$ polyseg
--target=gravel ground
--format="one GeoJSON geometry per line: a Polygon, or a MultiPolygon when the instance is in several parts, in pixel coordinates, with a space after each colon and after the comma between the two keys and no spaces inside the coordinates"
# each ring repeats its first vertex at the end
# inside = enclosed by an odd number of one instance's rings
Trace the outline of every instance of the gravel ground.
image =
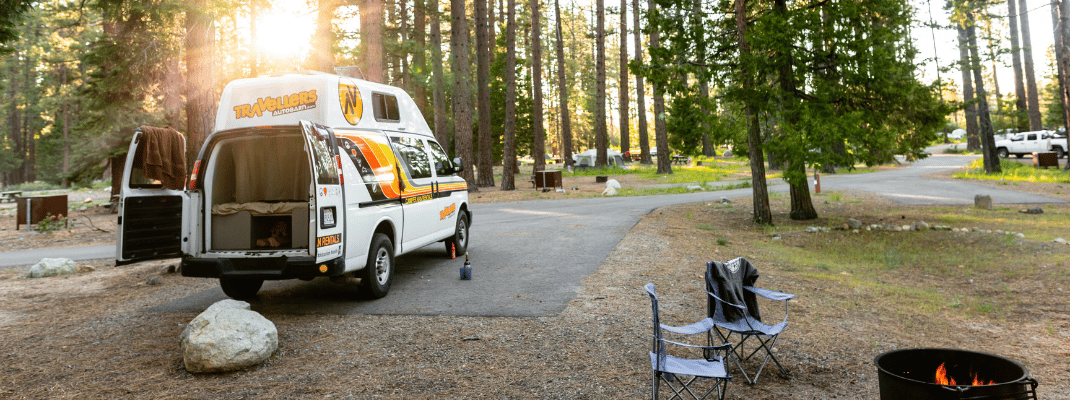
{"type": "MultiPolygon", "coordinates": [[[[748,224],[750,199],[736,199],[731,205],[701,204],[662,208],[644,217],[626,236],[592,276],[585,278],[573,301],[560,315],[536,318],[498,318],[368,315],[266,315],[279,329],[280,348],[272,358],[259,366],[227,374],[197,375],[184,371],[178,337],[195,313],[150,313],[143,310],[217,286],[215,280],[187,278],[166,271],[174,260],[115,267],[110,261],[83,263],[93,271],[44,279],[24,279],[20,268],[0,270],[0,398],[393,398],[624,399],[649,397],[650,384],[649,362],[650,304],[641,288],[647,281],[657,284],[664,323],[681,324],[695,321],[705,313],[701,279],[705,261],[746,255],[760,267],[762,286],[801,295],[791,306],[792,322],[775,350],[790,374],[767,370],[758,385],[750,386],[736,379],[729,386],[728,399],[876,399],[878,387],[872,358],[883,351],[918,345],[920,336],[934,347],[972,348],[994,353],[1017,355],[1041,381],[1042,399],[1070,399],[1066,302],[1065,295],[1040,308],[1043,318],[1005,321],[951,317],[949,323],[893,320],[876,312],[851,312],[843,304],[878,300],[857,297],[853,289],[832,284],[820,278],[784,279],[791,265],[766,258],[754,245],[770,239],[768,233],[748,224]],[[1044,335],[1045,324],[1057,334],[1044,335]]],[[[51,233],[68,236],[71,244],[114,236],[114,216],[90,209],[72,217],[89,218],[110,233],[86,229],[51,233]]],[[[10,230],[0,232],[0,242],[6,250],[16,241],[46,243],[62,236],[10,230]]],[[[879,199],[867,199],[835,214],[850,215],[883,207],[879,199]]],[[[777,221],[788,221],[782,198],[773,210],[777,221]]],[[[944,291],[950,283],[928,279],[919,283],[944,291]]],[[[0,226],[13,225],[12,217],[0,217],[0,226]]],[[[1038,298],[1049,294],[1025,292],[1038,298]]],[[[823,210],[826,219],[834,210],[823,210]]]]}

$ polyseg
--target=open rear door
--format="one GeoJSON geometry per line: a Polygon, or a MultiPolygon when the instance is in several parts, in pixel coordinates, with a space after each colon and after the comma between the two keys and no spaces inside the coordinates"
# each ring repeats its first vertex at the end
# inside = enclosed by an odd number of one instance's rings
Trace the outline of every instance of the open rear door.
{"type": "Polygon", "coordinates": [[[184,210],[192,205],[182,186],[185,181],[184,162],[176,166],[164,166],[173,170],[170,177],[162,180],[147,178],[160,173],[159,161],[172,159],[172,153],[180,150],[182,154],[173,156],[175,160],[184,157],[185,138],[171,129],[169,133],[153,133],[154,139],[164,141],[150,146],[148,135],[139,128],[132,138],[124,169],[118,213],[116,263],[118,265],[150,260],[181,257],[183,248],[183,238],[189,238],[191,232],[183,223],[184,210]],[[146,168],[155,170],[146,174],[146,168]],[[145,151],[152,146],[156,147],[145,151]]]}
{"type": "Polygon", "coordinates": [[[314,217],[312,230],[315,234],[315,255],[317,264],[343,256],[344,230],[343,232],[345,206],[342,184],[343,178],[339,171],[340,158],[337,149],[337,141],[329,128],[306,121],[300,121],[310,156],[311,169],[315,175],[313,180],[315,193],[311,202],[314,217]]]}

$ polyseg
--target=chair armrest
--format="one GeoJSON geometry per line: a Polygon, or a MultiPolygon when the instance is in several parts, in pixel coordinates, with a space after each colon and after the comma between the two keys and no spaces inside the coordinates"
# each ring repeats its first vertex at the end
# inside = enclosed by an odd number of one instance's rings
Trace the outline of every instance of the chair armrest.
{"type": "Polygon", "coordinates": [[[663,324],[661,324],[661,328],[668,331],[679,334],[690,335],[707,332],[713,328],[714,324],[711,318],[706,318],[686,326],[674,326],[663,324]]]}
{"type": "Polygon", "coordinates": [[[744,286],[743,288],[755,294],[771,300],[779,301],[781,300],[785,301],[793,299],[797,296],[794,295],[775,291],[756,287],[748,286],[744,286]]]}
{"type": "Polygon", "coordinates": [[[727,305],[737,308],[741,310],[746,310],[746,306],[742,305],[738,305],[733,303],[728,302],[716,296],[714,293],[707,291],[708,295],[714,298],[720,302],[727,305]]]}
{"type": "Polygon", "coordinates": [[[717,345],[695,345],[684,343],[677,342],[663,338],[660,342],[669,343],[675,345],[684,347],[701,349],[708,350],[730,350],[733,345],[731,342],[727,342],[717,345]]]}

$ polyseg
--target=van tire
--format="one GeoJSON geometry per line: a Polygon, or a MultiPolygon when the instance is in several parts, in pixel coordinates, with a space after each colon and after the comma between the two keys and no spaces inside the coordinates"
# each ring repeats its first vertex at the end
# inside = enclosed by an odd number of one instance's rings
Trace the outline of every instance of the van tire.
{"type": "Polygon", "coordinates": [[[1062,158],[1066,155],[1066,153],[1062,148],[1062,147],[1057,146],[1053,146],[1053,150],[1055,153],[1057,158],[1061,159],[1062,158]]]}
{"type": "Polygon", "coordinates": [[[1003,158],[1008,158],[1010,154],[1007,148],[1001,147],[997,149],[998,155],[998,157],[1003,158]]]}
{"type": "Polygon", "coordinates": [[[361,291],[368,297],[375,299],[384,297],[388,294],[392,280],[394,265],[394,247],[389,237],[382,233],[376,233],[373,237],[368,256],[367,264],[360,274],[361,280],[361,291]]]}
{"type": "Polygon", "coordinates": [[[447,254],[449,254],[452,246],[456,246],[456,256],[460,256],[466,253],[469,238],[468,221],[467,213],[463,212],[458,214],[455,233],[445,240],[445,247],[447,254]]]}
{"type": "Polygon", "coordinates": [[[264,279],[250,279],[228,278],[220,278],[220,285],[224,293],[228,296],[234,299],[246,299],[255,298],[257,293],[261,289],[264,279]]]}

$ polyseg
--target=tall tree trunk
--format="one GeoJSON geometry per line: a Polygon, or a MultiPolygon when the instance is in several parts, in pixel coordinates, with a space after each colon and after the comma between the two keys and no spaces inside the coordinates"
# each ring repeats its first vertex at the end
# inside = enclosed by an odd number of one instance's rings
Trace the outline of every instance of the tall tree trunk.
{"type": "Polygon", "coordinates": [[[1000,160],[996,154],[993,132],[982,74],[980,59],[978,54],[975,28],[976,22],[971,11],[966,13],[967,22],[966,31],[969,39],[970,59],[973,70],[974,83],[976,87],[976,95],[978,99],[979,122],[980,134],[982,139],[985,169],[989,173],[996,173],[1001,172],[1000,160]]]}
{"type": "MultiPolygon", "coordinates": [[[[1066,132],[1070,133],[1070,5],[1070,0],[1059,0],[1059,24],[1056,25],[1056,34],[1060,39],[1062,51],[1062,56],[1058,57],[1057,63],[1060,67],[1060,73],[1064,84],[1062,88],[1062,96],[1064,100],[1064,113],[1065,123],[1067,127],[1066,132]]],[[[1070,134],[1067,137],[1067,149],[1070,149],[1070,134]]],[[[1070,171],[1070,161],[1068,161],[1065,170],[1070,171]]],[[[1070,160],[1070,154],[1067,159],[1070,160]]]]}
{"type": "MultiPolygon", "coordinates": [[[[1053,29],[1053,46],[1055,54],[1056,66],[1056,82],[1058,86],[1058,91],[1056,96],[1062,107],[1062,113],[1059,125],[1064,128],[1064,132],[1070,132],[1067,125],[1070,124],[1070,97],[1067,96],[1067,87],[1066,72],[1062,61],[1066,55],[1061,30],[1062,19],[1061,14],[1062,2],[1065,0],[1052,0],[1050,7],[1053,29]]],[[[1070,135],[1068,136],[1068,145],[1070,145],[1070,135]]],[[[1070,146],[1066,147],[1070,150],[1070,146]]]]}
{"type": "Polygon", "coordinates": [[[408,93],[412,93],[411,75],[407,48],[409,30],[408,25],[409,20],[408,13],[407,1],[400,1],[400,17],[399,15],[400,25],[399,29],[400,37],[399,48],[397,56],[400,60],[400,77],[402,81],[401,87],[408,93]]]}
{"type": "Polygon", "coordinates": [[[177,55],[166,60],[165,65],[165,73],[162,91],[163,98],[164,116],[167,123],[174,129],[180,132],[186,132],[185,123],[182,117],[183,100],[182,97],[184,85],[180,61],[177,55]]]}
{"type": "Polygon", "coordinates": [[[966,121],[967,139],[967,149],[972,150],[981,150],[981,137],[979,133],[977,121],[977,107],[974,101],[974,87],[972,79],[971,66],[969,55],[969,41],[965,28],[961,26],[956,26],[958,34],[958,40],[960,56],[960,65],[962,76],[963,103],[967,105],[964,111],[966,121]]]}
{"type": "Polygon", "coordinates": [[[365,52],[363,59],[365,67],[363,71],[366,80],[379,83],[384,83],[383,64],[384,53],[382,44],[383,30],[383,5],[382,0],[364,0],[360,8],[361,38],[365,52]]]}
{"type": "Polygon", "coordinates": [[[506,64],[504,74],[506,86],[504,139],[503,162],[502,190],[515,190],[515,170],[517,161],[515,139],[515,129],[516,121],[515,114],[516,92],[516,52],[516,23],[515,18],[516,0],[508,0],[506,32],[506,64]]]}
{"type": "MultiPolygon", "coordinates": [[[[799,160],[785,160],[786,167],[795,174],[800,174],[805,178],[800,182],[790,182],[791,211],[789,215],[792,220],[812,220],[818,217],[817,213],[813,206],[806,177],[806,164],[799,160]]],[[[793,59],[790,50],[775,55],[775,61],[778,65],[778,79],[780,86],[780,106],[783,117],[789,125],[796,125],[797,121],[791,100],[797,89],[794,72],[793,59]]],[[[774,6],[773,13],[781,17],[785,17],[788,11],[785,0],[774,0],[774,6]]],[[[791,42],[787,43],[780,43],[779,49],[791,49],[791,42]]]]}
{"type": "Polygon", "coordinates": [[[1018,13],[1016,8],[1015,0],[1007,0],[1008,8],[1008,23],[1010,34],[1011,43],[1012,65],[1014,73],[1016,99],[1015,103],[1017,112],[1014,118],[1016,130],[1023,131],[1028,130],[1028,120],[1021,117],[1028,112],[1026,101],[1027,96],[1024,81],[1021,57],[1021,47],[1019,46],[1018,25],[1018,13]]]}
{"type": "Polygon", "coordinates": [[[187,119],[186,154],[187,168],[191,168],[206,137],[213,130],[217,99],[215,93],[212,69],[215,64],[214,55],[214,44],[215,32],[214,23],[206,11],[207,7],[206,0],[197,0],[196,5],[186,12],[186,60],[187,70],[186,113],[187,119]]]}
{"type": "MultiPolygon", "coordinates": [[[[645,87],[642,75],[636,74],[637,107],[638,125],[638,136],[640,151],[640,162],[643,164],[651,164],[652,162],[650,153],[648,131],[646,106],[645,101],[645,87]]],[[[641,50],[641,34],[639,0],[633,0],[633,39],[635,48],[636,60],[639,64],[643,62],[643,53],[641,50]]]]}
{"type": "MultiPolygon", "coordinates": [[[[655,127],[655,139],[658,150],[657,155],[658,160],[657,165],[657,174],[672,174],[671,163],[671,152],[668,147],[667,136],[667,127],[664,119],[665,113],[665,106],[664,95],[660,90],[659,85],[655,84],[653,88],[655,127]]],[[[656,30],[650,33],[650,48],[653,49],[660,47],[659,34],[656,30]]],[[[654,10],[656,6],[653,0],[648,0],[648,10],[654,10]]]]}
{"type": "Polygon", "coordinates": [[[620,30],[619,35],[620,41],[619,50],[620,48],[619,66],[620,76],[618,81],[620,86],[619,94],[620,108],[620,139],[621,153],[626,154],[630,153],[630,137],[629,98],[627,62],[628,61],[627,40],[627,0],[621,0],[620,7],[620,30]]]}
{"type": "Polygon", "coordinates": [[[19,72],[19,62],[22,51],[16,51],[11,54],[11,59],[8,84],[8,93],[7,98],[9,101],[7,120],[9,138],[12,140],[16,159],[16,163],[10,174],[7,184],[16,184],[25,182],[25,177],[24,168],[26,157],[26,148],[23,134],[21,109],[18,100],[19,87],[23,86],[17,77],[22,76],[19,72]]]}
{"type": "Polygon", "coordinates": [[[478,117],[478,164],[477,185],[481,187],[495,186],[493,172],[492,139],[490,110],[489,75],[490,61],[489,28],[487,4],[488,0],[475,0],[476,37],[478,117]]]}
{"type": "Polygon", "coordinates": [[[312,57],[313,69],[317,71],[328,72],[333,72],[334,62],[334,52],[332,51],[333,37],[332,21],[335,11],[340,4],[339,0],[319,0],[317,14],[316,31],[312,41],[312,57]]]}
{"type": "Polygon", "coordinates": [[[1025,0],[1019,0],[1019,8],[1023,11],[1020,13],[1021,31],[1021,36],[1023,48],[1024,70],[1026,79],[1027,99],[1028,111],[1030,130],[1035,131],[1042,130],[1043,126],[1039,103],[1037,86],[1035,77],[1030,34],[1030,27],[1028,17],[1028,7],[1025,0]]]}
{"type": "Polygon", "coordinates": [[[563,162],[566,167],[574,165],[572,158],[573,152],[571,121],[571,112],[569,108],[569,92],[565,80],[565,59],[563,41],[561,13],[559,0],[555,0],[556,30],[557,70],[559,102],[559,112],[561,120],[561,125],[560,129],[561,133],[563,162]]]}
{"type": "MultiPolygon", "coordinates": [[[[748,120],[748,144],[752,181],[752,196],[753,216],[752,221],[757,224],[766,225],[772,224],[772,218],[765,178],[765,170],[760,125],[755,107],[751,104],[745,104],[745,110],[748,120]]],[[[745,0],[734,0],[737,32],[737,38],[741,56],[748,56],[750,52],[750,47],[745,37],[747,28],[745,4],[745,0]]],[[[743,83],[744,88],[750,88],[754,86],[754,79],[747,67],[742,67],[743,83]]],[[[748,100],[749,103],[754,100],[748,100]]]]}
{"type": "Polygon", "coordinates": [[[545,140],[543,107],[542,72],[541,24],[540,0],[530,0],[531,14],[531,36],[533,99],[533,143],[532,154],[534,161],[534,171],[545,170],[545,140]]]}
{"type": "MultiPolygon", "coordinates": [[[[413,54],[413,67],[415,74],[413,89],[414,89],[414,100],[418,108],[425,119],[429,119],[427,96],[427,76],[426,53],[427,49],[425,41],[426,32],[426,15],[427,5],[426,0],[416,0],[414,7],[414,23],[413,38],[416,50],[413,54]]],[[[440,59],[436,59],[438,63],[440,59]]]]}
{"type": "Polygon", "coordinates": [[[259,56],[260,52],[257,40],[257,24],[259,16],[259,6],[260,0],[249,0],[250,22],[249,57],[247,61],[250,72],[249,77],[257,77],[259,73],[259,56]]]}
{"type": "MultiPolygon", "coordinates": [[[[994,36],[992,31],[993,23],[989,23],[985,25],[985,33],[987,40],[987,46],[989,50],[989,55],[992,66],[992,71],[997,71],[997,61],[999,57],[1000,45],[1001,38],[994,36]]],[[[998,119],[1001,114],[1002,116],[1003,106],[1002,96],[999,85],[998,74],[992,73],[994,95],[996,102],[996,115],[998,119]]],[[[987,15],[989,12],[988,6],[985,6],[984,11],[987,15]]],[[[947,133],[945,128],[944,130],[945,138],[947,133]]]]}
{"type": "Polygon", "coordinates": [[[430,26],[432,60],[431,64],[434,83],[434,87],[432,96],[433,108],[434,134],[437,141],[445,146],[449,145],[448,136],[448,122],[446,116],[447,112],[445,102],[445,86],[442,63],[443,57],[441,49],[441,37],[440,20],[441,16],[437,0],[428,0],[428,3],[434,7],[430,9],[430,14],[431,28],[430,26]]]}
{"type": "Polygon", "coordinates": [[[453,92],[452,101],[454,116],[454,125],[456,153],[463,161],[463,169],[461,176],[469,183],[468,189],[473,192],[478,190],[472,166],[473,156],[471,115],[472,110],[470,85],[468,31],[466,9],[464,0],[451,0],[451,46],[453,77],[453,92]]]}
{"type": "MultiPolygon", "coordinates": [[[[62,101],[60,122],[62,122],[62,144],[61,185],[66,188],[70,186],[69,176],[70,170],[70,151],[71,149],[69,140],[70,132],[70,113],[69,98],[63,95],[62,101]]],[[[68,68],[66,62],[59,65],[59,71],[61,88],[65,88],[69,85],[68,68]]]]}
{"type": "Polygon", "coordinates": [[[596,73],[595,116],[596,154],[595,167],[604,168],[607,164],[607,141],[608,143],[606,108],[606,81],[605,46],[605,19],[604,0],[596,0],[596,29],[595,33],[596,63],[596,73]]]}

